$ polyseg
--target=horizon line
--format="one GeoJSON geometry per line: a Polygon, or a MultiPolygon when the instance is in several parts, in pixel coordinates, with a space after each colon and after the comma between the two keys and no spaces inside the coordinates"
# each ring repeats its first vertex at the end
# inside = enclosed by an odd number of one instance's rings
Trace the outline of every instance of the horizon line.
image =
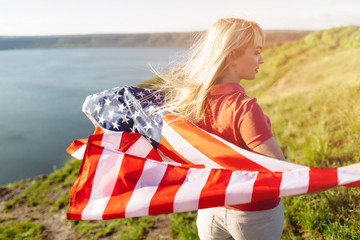
{"type": "MultiPolygon", "coordinates": [[[[208,30],[192,30],[190,31],[174,31],[142,32],[108,32],[78,33],[67,33],[49,34],[45,34],[23,35],[1,35],[0,33],[0,38],[4,38],[25,37],[51,37],[72,36],[80,36],[101,35],[132,35],[153,34],[182,34],[193,33],[204,32],[208,30]]],[[[360,27],[360,25],[353,24],[349,24],[347,25],[335,26],[333,27],[317,29],[301,29],[293,28],[295,29],[285,28],[287,29],[281,28],[263,28],[264,32],[271,31],[288,32],[292,31],[305,32],[311,32],[322,31],[330,29],[337,28],[352,26],[356,26],[360,27]]]]}
{"type": "MultiPolygon", "coordinates": [[[[207,30],[196,30],[192,31],[183,31],[163,32],[136,32],[132,33],[130,32],[118,33],[114,32],[94,33],[76,33],[54,34],[24,35],[0,35],[0,37],[50,37],[71,36],[79,36],[100,35],[132,35],[153,34],[182,34],[193,33],[204,32],[207,30]]],[[[266,32],[267,31],[290,31],[308,32],[321,31],[326,29],[313,30],[309,29],[262,29],[266,32]]]]}

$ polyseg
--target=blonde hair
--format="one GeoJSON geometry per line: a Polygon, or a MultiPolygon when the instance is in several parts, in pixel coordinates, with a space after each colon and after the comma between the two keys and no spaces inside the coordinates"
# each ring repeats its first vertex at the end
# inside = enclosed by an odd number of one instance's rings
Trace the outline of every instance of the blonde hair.
{"type": "Polygon", "coordinates": [[[244,51],[250,45],[254,46],[264,41],[264,33],[257,23],[239,18],[222,18],[215,22],[212,26],[190,49],[190,57],[187,61],[168,72],[163,74],[155,72],[163,81],[159,89],[166,93],[166,99],[164,107],[167,111],[178,112],[187,119],[195,123],[200,122],[205,116],[205,101],[211,87],[217,84],[217,79],[228,66],[226,60],[228,55],[234,53],[238,54],[244,51]]]}

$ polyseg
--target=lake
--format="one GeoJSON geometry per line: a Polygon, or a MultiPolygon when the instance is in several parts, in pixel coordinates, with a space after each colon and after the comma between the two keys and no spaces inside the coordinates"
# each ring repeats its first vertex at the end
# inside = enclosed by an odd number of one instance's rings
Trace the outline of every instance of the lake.
{"type": "Polygon", "coordinates": [[[69,158],[64,150],[76,139],[85,138],[93,132],[94,127],[81,111],[82,103],[88,95],[113,87],[129,85],[134,86],[142,81],[147,80],[155,76],[150,70],[149,64],[156,67],[167,68],[170,60],[179,53],[184,52],[185,48],[80,48],[76,49],[35,49],[0,51],[0,165],[0,185],[42,174],[48,174],[55,168],[61,167],[69,158]]]}

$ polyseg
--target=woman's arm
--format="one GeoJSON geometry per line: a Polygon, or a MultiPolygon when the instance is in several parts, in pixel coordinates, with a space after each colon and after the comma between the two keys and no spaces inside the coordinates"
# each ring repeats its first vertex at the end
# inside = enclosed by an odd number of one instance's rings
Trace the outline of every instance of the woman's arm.
{"type": "Polygon", "coordinates": [[[286,161],[286,160],[275,138],[273,137],[270,138],[254,148],[252,150],[257,153],[270,157],[277,159],[286,161]]]}

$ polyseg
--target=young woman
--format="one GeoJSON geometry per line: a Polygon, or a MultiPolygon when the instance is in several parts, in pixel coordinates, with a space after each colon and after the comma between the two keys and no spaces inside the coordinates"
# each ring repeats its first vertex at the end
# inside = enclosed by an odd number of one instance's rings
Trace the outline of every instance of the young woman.
{"type": "MultiPolygon", "coordinates": [[[[248,97],[240,84],[240,80],[254,80],[260,66],[264,61],[261,55],[261,51],[264,41],[264,33],[257,23],[237,18],[225,18],[219,20],[208,30],[207,34],[192,47],[192,54],[187,62],[169,73],[158,75],[165,81],[162,90],[168,93],[166,105],[167,109],[179,112],[186,118],[209,132],[213,133],[243,148],[265,155],[279,159],[286,160],[271,131],[270,120],[262,111],[255,98],[248,97]]],[[[280,239],[282,233],[284,220],[283,207],[281,200],[277,198],[261,202],[205,209],[198,211],[197,222],[198,232],[200,239],[280,239]]]]}

